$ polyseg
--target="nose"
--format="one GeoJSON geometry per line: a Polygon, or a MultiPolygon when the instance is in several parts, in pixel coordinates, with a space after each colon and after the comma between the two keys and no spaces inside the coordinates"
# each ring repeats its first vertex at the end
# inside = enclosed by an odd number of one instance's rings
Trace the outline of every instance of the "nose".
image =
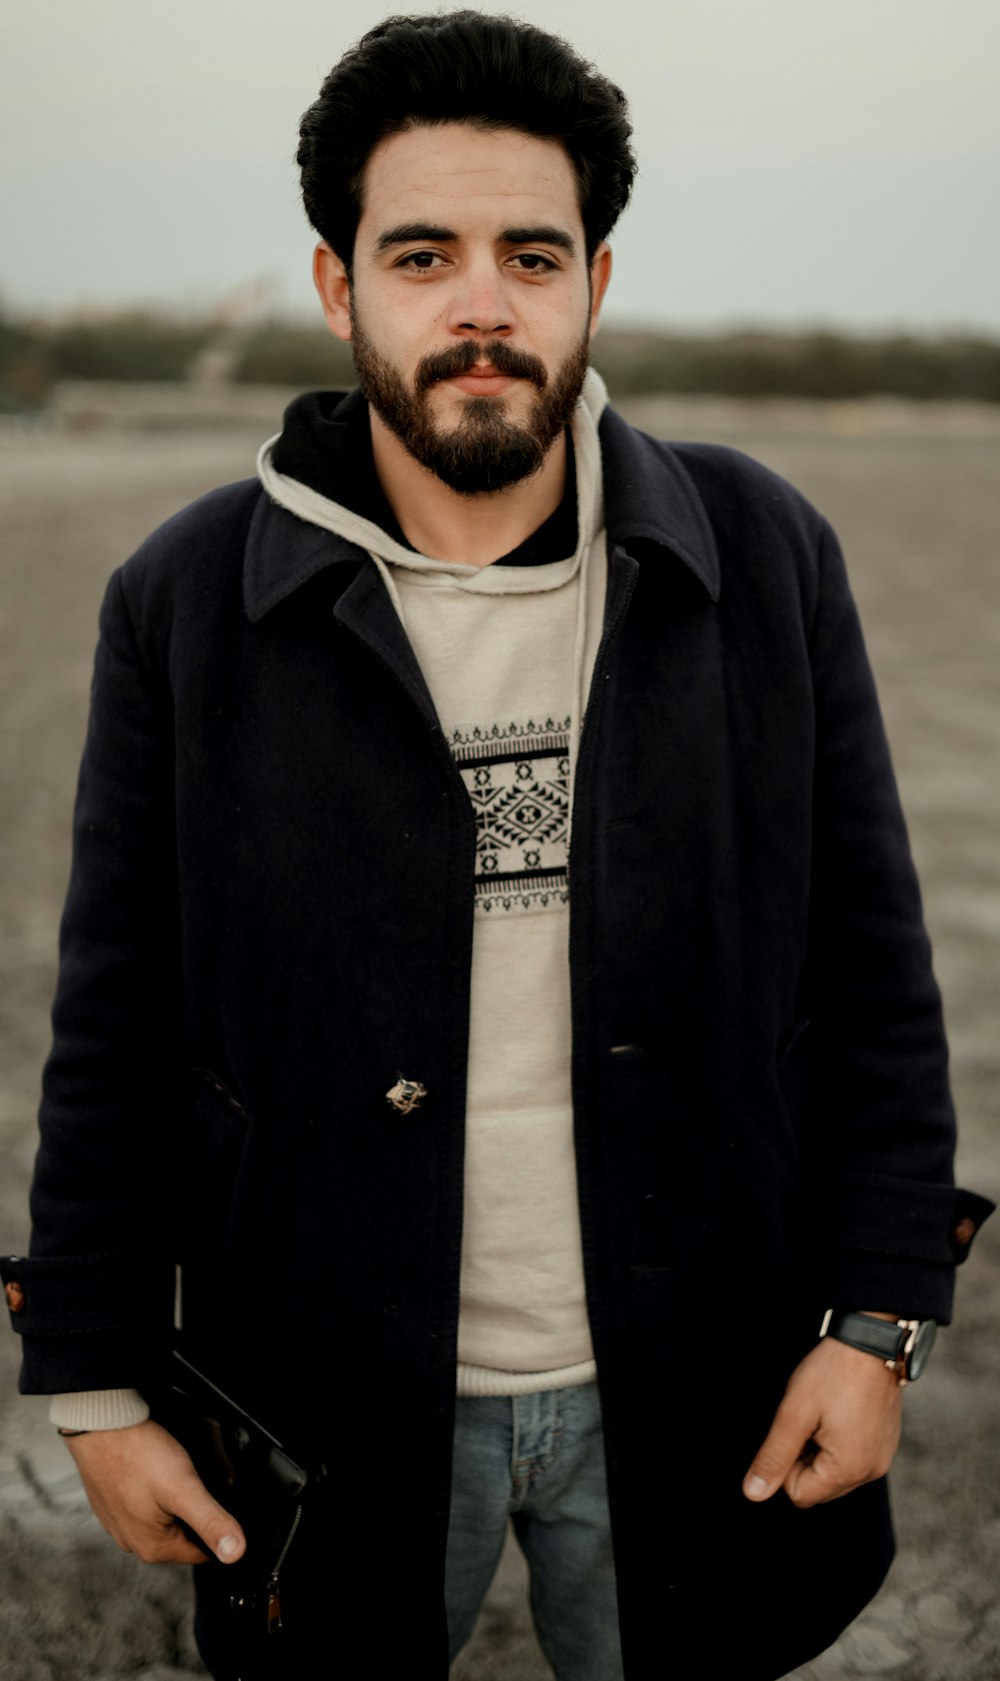
{"type": "Polygon", "coordinates": [[[493,262],[486,262],[469,269],[462,278],[451,301],[448,324],[451,331],[463,335],[480,334],[486,337],[508,336],[514,329],[514,312],[501,276],[493,262]]]}

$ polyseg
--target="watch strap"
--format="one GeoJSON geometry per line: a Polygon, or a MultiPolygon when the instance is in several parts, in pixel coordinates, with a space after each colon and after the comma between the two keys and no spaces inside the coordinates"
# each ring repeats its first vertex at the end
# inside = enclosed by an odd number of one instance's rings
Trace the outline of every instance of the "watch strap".
{"type": "Polygon", "coordinates": [[[832,1337],[862,1351],[879,1357],[887,1361],[901,1360],[910,1333],[908,1326],[879,1319],[857,1312],[844,1311],[833,1313],[821,1334],[832,1337]]]}

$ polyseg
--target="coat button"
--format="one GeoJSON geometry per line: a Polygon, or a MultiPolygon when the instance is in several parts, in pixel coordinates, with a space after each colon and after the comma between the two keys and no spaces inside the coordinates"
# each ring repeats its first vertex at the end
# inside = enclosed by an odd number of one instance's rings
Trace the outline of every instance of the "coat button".
{"type": "Polygon", "coordinates": [[[976,1224],[970,1217],[966,1216],[959,1220],[953,1231],[953,1240],[963,1247],[970,1243],[976,1229],[976,1224]]]}
{"type": "Polygon", "coordinates": [[[399,1113],[407,1115],[417,1108],[428,1094],[427,1089],[420,1081],[410,1080],[400,1073],[396,1082],[385,1095],[387,1100],[399,1113]]]}
{"type": "Polygon", "coordinates": [[[23,1288],[19,1282],[11,1281],[5,1285],[5,1294],[8,1307],[12,1313],[19,1313],[25,1309],[25,1296],[23,1288]]]}

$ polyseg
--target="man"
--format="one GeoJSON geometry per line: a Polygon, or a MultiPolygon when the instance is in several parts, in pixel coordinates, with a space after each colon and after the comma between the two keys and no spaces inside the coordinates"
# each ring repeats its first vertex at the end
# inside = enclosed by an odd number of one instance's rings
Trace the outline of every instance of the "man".
{"type": "Polygon", "coordinates": [[[172,1339],[175,1266],[186,1345],[226,1391],[330,1471],[283,1560],[281,1637],[258,1633],[276,1674],[445,1672],[471,1630],[512,1517],[530,1566],[536,1628],[559,1681],[654,1677],[696,1651],[721,1675],[776,1677],[826,1646],[877,1589],[893,1554],[885,1477],[899,1437],[903,1387],[950,1308],[953,1270],[992,1203],[954,1188],[945,1040],[913,869],[862,639],[833,532],[793,488],[734,451],[658,444],[624,425],[586,364],[612,265],[607,236],[628,198],[634,168],[623,96],[561,43],[524,24],[467,13],[384,22],[340,62],[303,120],[299,158],[325,319],[354,349],[360,392],[298,398],[251,480],[213,493],[166,523],[112,579],[104,605],[34,1182],[32,1255],[3,1265],[29,1392],[48,1392],[100,1521],[128,1551],[196,1563],[198,1643],[215,1677],[237,1674],[227,1592],[245,1535],[150,1409],[172,1339]]]}

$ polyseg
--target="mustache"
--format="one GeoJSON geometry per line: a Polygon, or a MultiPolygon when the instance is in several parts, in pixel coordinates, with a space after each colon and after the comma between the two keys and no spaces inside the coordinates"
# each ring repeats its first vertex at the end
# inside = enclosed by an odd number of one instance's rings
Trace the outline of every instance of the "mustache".
{"type": "Polygon", "coordinates": [[[499,374],[527,379],[541,389],[549,382],[547,372],[540,359],[512,347],[504,341],[493,341],[481,346],[470,340],[465,340],[447,350],[426,356],[418,365],[414,382],[417,391],[425,391],[435,383],[467,373],[484,357],[499,374]]]}

